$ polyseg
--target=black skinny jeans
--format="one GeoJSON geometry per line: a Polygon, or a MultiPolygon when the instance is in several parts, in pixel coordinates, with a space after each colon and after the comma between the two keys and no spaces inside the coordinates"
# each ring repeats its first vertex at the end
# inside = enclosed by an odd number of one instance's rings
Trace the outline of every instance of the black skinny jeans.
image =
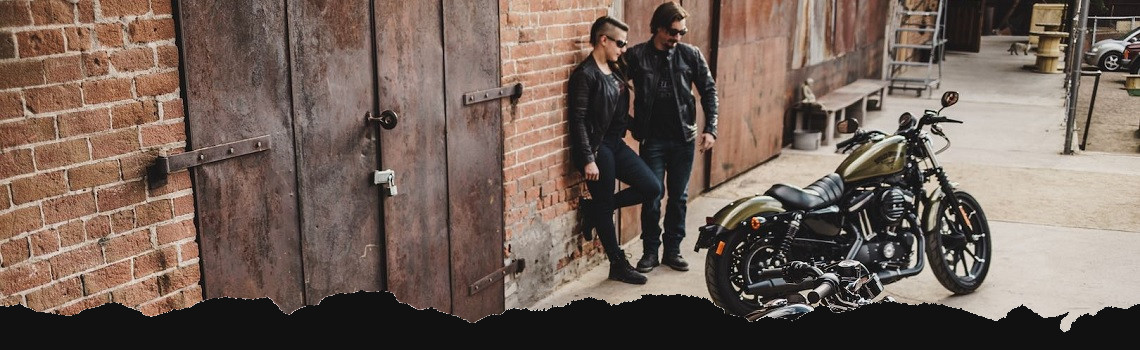
{"type": "Polygon", "coordinates": [[[587,187],[593,199],[593,211],[586,213],[594,224],[608,258],[612,262],[625,258],[618,241],[614,220],[615,209],[642,203],[654,198],[659,198],[663,190],[661,183],[645,163],[621,138],[607,137],[602,143],[594,159],[599,170],[599,179],[595,181],[587,181],[587,187]],[[630,186],[616,193],[615,179],[620,180],[630,186]]]}

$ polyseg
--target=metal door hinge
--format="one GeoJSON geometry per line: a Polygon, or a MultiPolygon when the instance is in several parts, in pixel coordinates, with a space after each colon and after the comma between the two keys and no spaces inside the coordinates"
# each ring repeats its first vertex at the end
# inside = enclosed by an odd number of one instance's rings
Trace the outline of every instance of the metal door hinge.
{"type": "Polygon", "coordinates": [[[158,157],[154,163],[147,168],[147,179],[149,188],[153,189],[164,185],[169,174],[185,169],[253,153],[261,152],[271,148],[270,135],[261,136],[185,152],[175,155],[158,157]]]}
{"type": "Polygon", "coordinates": [[[472,92],[464,94],[463,99],[465,105],[469,105],[482,102],[509,96],[513,100],[517,100],[521,95],[523,91],[523,84],[521,83],[514,84],[502,87],[472,92]]]}
{"type": "Polygon", "coordinates": [[[473,283],[469,287],[469,295],[473,295],[487,288],[488,286],[510,274],[515,274],[523,271],[525,267],[525,260],[521,259],[517,259],[511,261],[508,265],[503,267],[473,283]]]}

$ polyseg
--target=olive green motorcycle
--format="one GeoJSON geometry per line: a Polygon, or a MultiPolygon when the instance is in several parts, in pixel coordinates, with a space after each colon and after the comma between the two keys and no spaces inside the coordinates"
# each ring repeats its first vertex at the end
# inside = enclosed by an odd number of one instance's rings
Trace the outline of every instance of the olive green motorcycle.
{"type": "Polygon", "coordinates": [[[984,212],[975,198],[951,181],[935,156],[949,148],[950,142],[939,124],[963,122],[941,116],[941,111],[957,102],[959,93],[950,90],[941,97],[942,110],[928,110],[918,119],[908,112],[900,116],[897,130],[892,135],[881,131],[860,129],[857,120],[847,119],[838,123],[836,131],[853,136],[836,144],[837,151],[850,154],[836,170],[804,188],[788,184],[775,184],[764,193],[735,200],[706,219],[706,225],[700,227],[695,250],[706,249],[705,276],[711,300],[731,314],[744,316],[764,307],[767,302],[811,290],[816,285],[772,273],[792,262],[803,262],[823,268],[847,260],[859,261],[885,285],[918,274],[925,268],[925,258],[929,258],[935,276],[944,287],[956,294],[972,293],[983,283],[990,265],[992,247],[989,228],[984,212]],[[931,134],[945,139],[945,146],[935,152],[931,134]]]}

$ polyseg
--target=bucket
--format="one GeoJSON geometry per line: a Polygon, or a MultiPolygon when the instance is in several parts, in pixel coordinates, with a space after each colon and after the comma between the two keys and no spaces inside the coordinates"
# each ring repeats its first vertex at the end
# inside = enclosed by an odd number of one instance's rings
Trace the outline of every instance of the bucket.
{"type": "Polygon", "coordinates": [[[1140,75],[1126,75],[1126,82],[1125,87],[1128,92],[1130,96],[1140,96],[1140,75]]]}
{"type": "Polygon", "coordinates": [[[806,131],[802,130],[795,132],[794,139],[793,148],[799,150],[817,150],[820,146],[821,132],[817,131],[806,131]]]}

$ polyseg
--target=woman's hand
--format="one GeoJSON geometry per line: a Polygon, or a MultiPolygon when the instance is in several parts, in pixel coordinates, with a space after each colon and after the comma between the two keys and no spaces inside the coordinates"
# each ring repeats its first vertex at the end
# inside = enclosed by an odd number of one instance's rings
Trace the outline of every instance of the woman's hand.
{"type": "Polygon", "coordinates": [[[596,181],[600,178],[600,173],[598,168],[595,162],[590,162],[585,166],[584,171],[585,176],[586,180],[591,181],[596,181]]]}

